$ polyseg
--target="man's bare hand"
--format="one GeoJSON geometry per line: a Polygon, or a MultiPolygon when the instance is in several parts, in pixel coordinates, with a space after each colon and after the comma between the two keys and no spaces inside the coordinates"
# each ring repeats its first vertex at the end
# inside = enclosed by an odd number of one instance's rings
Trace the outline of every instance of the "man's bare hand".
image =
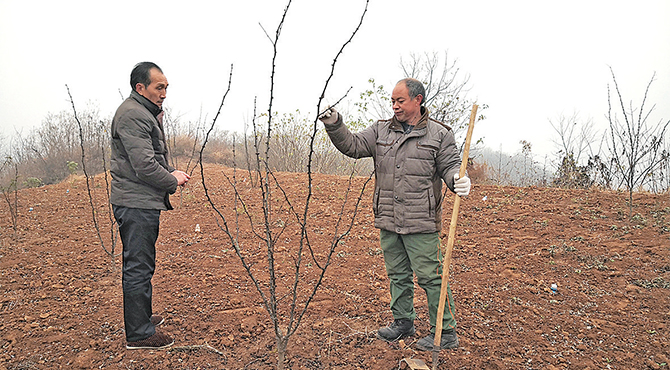
{"type": "Polygon", "coordinates": [[[179,186],[183,186],[187,184],[191,177],[186,173],[182,171],[178,170],[176,170],[171,173],[177,180],[179,186]]]}

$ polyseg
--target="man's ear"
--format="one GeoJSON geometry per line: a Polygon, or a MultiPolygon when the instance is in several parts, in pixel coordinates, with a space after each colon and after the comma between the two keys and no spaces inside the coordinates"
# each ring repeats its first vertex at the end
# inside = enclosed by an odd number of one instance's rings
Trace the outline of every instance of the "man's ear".
{"type": "Polygon", "coordinates": [[[146,86],[143,84],[138,82],[135,86],[135,91],[139,93],[140,92],[146,89],[146,86]]]}
{"type": "Polygon", "coordinates": [[[423,95],[419,94],[418,93],[417,98],[421,97],[420,98],[418,101],[419,105],[421,105],[423,103],[424,99],[423,95]]]}

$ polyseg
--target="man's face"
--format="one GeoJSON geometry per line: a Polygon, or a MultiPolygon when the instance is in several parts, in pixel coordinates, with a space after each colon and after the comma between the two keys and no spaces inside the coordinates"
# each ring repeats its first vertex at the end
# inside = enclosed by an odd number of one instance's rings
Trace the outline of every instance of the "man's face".
{"type": "Polygon", "coordinates": [[[162,72],[155,68],[150,70],[150,76],[151,82],[147,87],[141,83],[136,84],[136,90],[139,94],[143,96],[161,108],[163,102],[166,97],[166,93],[168,85],[168,81],[162,72]]]}
{"type": "Polygon", "coordinates": [[[414,99],[410,99],[409,92],[407,87],[404,82],[399,82],[393,90],[391,99],[392,103],[392,106],[396,119],[401,122],[405,122],[412,125],[416,123],[414,121],[417,115],[420,115],[420,105],[423,98],[421,95],[417,95],[414,99]]]}

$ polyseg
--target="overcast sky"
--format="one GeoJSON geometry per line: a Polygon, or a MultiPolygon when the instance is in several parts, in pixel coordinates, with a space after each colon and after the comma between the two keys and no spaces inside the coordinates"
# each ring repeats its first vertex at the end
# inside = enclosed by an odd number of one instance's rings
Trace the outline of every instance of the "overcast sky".
{"type": "MultiPolygon", "coordinates": [[[[464,73],[470,74],[471,98],[489,106],[474,132],[490,147],[510,153],[521,151],[520,140],[530,141],[537,156],[555,152],[549,120],[578,112],[583,120],[592,119],[601,133],[606,128],[607,87],[612,81],[609,66],[614,70],[626,104],[640,105],[648,81],[657,73],[647,102],[657,104],[652,123],[670,118],[670,0],[481,1],[371,0],[362,28],[340,58],[326,98],[336,100],[353,85],[352,98],[367,87],[369,77],[390,88],[401,77],[400,58],[415,53],[447,51],[464,73]]],[[[103,116],[111,116],[124,95],[130,93],[129,72],[138,61],[151,60],[161,66],[170,84],[166,105],[184,119],[213,118],[227,84],[230,65],[234,65],[232,88],[217,126],[222,129],[240,130],[253,113],[253,97],[258,96],[258,112],[267,111],[272,46],[259,23],[273,36],[287,1],[277,0],[215,1],[58,1],[0,0],[0,129],[4,137],[39,126],[47,114],[71,110],[65,84],[69,86],[79,111],[89,103],[99,107],[103,116]]],[[[365,0],[293,0],[278,47],[275,107],[280,112],[300,111],[313,113],[334,57],[360,20],[365,0]]]]}

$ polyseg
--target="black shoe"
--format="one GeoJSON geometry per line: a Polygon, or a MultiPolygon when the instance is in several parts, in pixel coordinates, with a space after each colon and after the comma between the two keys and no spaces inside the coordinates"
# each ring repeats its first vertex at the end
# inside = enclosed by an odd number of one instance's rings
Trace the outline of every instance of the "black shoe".
{"type": "MultiPolygon", "coordinates": [[[[440,349],[448,349],[457,348],[459,344],[458,338],[454,329],[449,329],[442,332],[440,344],[440,349]]],[[[434,347],[435,334],[431,333],[431,334],[423,338],[416,343],[417,349],[424,351],[432,351],[434,347]]]]}
{"type": "Polygon", "coordinates": [[[415,328],[412,320],[406,319],[395,319],[391,324],[386,327],[380,328],[377,333],[378,338],[386,341],[391,342],[407,337],[411,336],[415,334],[415,328]]]}

